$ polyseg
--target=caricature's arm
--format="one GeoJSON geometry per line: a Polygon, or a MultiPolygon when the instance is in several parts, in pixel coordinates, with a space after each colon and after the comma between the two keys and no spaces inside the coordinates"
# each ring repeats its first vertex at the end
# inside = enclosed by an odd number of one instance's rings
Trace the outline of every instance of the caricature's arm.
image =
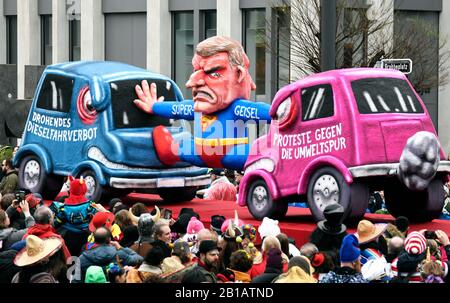
{"type": "Polygon", "coordinates": [[[194,120],[194,102],[191,100],[186,100],[181,102],[159,102],[154,104],[153,109],[153,114],[164,117],[169,118],[177,119],[194,120]]]}
{"type": "Polygon", "coordinates": [[[233,112],[236,119],[239,119],[245,121],[251,120],[260,121],[266,121],[270,123],[271,119],[270,114],[269,116],[270,105],[262,102],[257,102],[240,99],[232,103],[233,108],[233,112]]]}
{"type": "Polygon", "coordinates": [[[189,100],[181,102],[162,102],[164,99],[164,97],[157,98],[157,88],[155,83],[153,83],[149,86],[147,81],[143,80],[140,85],[142,86],[136,85],[135,89],[138,99],[134,100],[135,105],[143,111],[150,114],[154,114],[160,116],[168,118],[194,120],[194,106],[193,101],[189,100]]]}

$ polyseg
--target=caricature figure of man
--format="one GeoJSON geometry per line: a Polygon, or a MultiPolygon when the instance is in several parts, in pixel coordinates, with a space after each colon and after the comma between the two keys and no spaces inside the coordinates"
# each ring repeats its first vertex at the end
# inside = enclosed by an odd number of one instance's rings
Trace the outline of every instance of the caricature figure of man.
{"type": "Polygon", "coordinates": [[[194,70],[186,84],[186,88],[192,88],[193,100],[187,100],[180,102],[163,102],[163,97],[157,98],[156,84],[152,83],[150,87],[146,80],[135,88],[138,98],[134,102],[142,111],[168,118],[194,120],[194,137],[174,138],[165,127],[159,126],[153,129],[153,142],[160,162],[168,166],[172,165],[179,161],[188,162],[196,166],[242,170],[249,152],[249,144],[248,129],[245,123],[250,120],[257,121],[265,120],[269,123],[271,119],[269,115],[269,105],[264,103],[248,101],[251,93],[256,87],[248,71],[249,60],[239,42],[223,36],[216,36],[205,40],[198,44],[192,63],[194,70]]]}

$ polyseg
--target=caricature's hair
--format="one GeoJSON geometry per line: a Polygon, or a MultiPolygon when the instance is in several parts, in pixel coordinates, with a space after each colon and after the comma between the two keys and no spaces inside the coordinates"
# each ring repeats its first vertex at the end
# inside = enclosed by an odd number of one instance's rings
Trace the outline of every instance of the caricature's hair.
{"type": "Polygon", "coordinates": [[[249,64],[249,60],[241,44],[237,41],[228,37],[222,36],[213,36],[199,43],[196,48],[196,54],[203,57],[209,57],[221,52],[227,52],[228,56],[231,66],[241,66],[248,69],[249,64]]]}

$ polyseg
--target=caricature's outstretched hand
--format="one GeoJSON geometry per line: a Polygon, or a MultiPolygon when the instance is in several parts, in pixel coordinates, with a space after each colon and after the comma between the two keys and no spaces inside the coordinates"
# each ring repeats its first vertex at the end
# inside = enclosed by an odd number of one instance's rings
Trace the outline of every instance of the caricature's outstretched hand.
{"type": "Polygon", "coordinates": [[[137,95],[139,99],[135,99],[134,102],[138,108],[147,113],[153,113],[153,105],[157,102],[162,102],[164,99],[164,97],[157,98],[157,88],[155,83],[152,83],[150,87],[149,88],[148,81],[144,80],[141,82],[141,86],[137,85],[136,84],[135,90],[137,95]]]}

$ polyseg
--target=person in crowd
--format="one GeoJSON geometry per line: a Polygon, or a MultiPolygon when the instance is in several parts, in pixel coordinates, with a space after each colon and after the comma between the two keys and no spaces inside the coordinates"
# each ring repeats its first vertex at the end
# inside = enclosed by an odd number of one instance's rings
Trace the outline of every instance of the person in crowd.
{"type": "Polygon", "coordinates": [[[0,194],[3,195],[10,193],[13,193],[19,189],[19,183],[18,174],[13,165],[11,160],[9,159],[4,159],[2,162],[2,170],[4,174],[4,176],[1,181],[0,184],[0,194]]]}
{"type": "Polygon", "coordinates": [[[195,217],[193,215],[188,223],[186,230],[186,232],[180,239],[184,241],[189,242],[196,243],[198,240],[198,234],[201,230],[205,228],[202,222],[195,217]]]}
{"type": "Polygon", "coordinates": [[[15,265],[13,261],[17,254],[17,250],[11,249],[8,250],[0,252],[0,284],[9,283],[11,283],[13,277],[19,272],[21,268],[15,265]]]}
{"type": "Polygon", "coordinates": [[[239,250],[243,248],[241,244],[244,234],[242,230],[239,225],[239,221],[237,218],[237,212],[236,215],[236,219],[228,225],[228,227],[220,241],[220,246],[222,249],[220,253],[220,266],[219,270],[221,271],[227,268],[229,268],[231,260],[231,256],[234,252],[239,250]]]}
{"type": "Polygon", "coordinates": [[[181,281],[182,284],[188,284],[209,283],[217,283],[213,280],[216,279],[214,275],[214,277],[208,273],[205,274],[204,272],[196,267],[196,268],[185,273],[182,278],[181,281]]]}
{"type": "Polygon", "coordinates": [[[211,240],[204,240],[200,242],[198,254],[198,266],[191,271],[200,271],[204,276],[206,281],[212,283],[216,283],[217,281],[216,275],[219,271],[219,249],[216,242],[211,240]]]}
{"type": "Polygon", "coordinates": [[[119,244],[123,247],[130,247],[136,243],[136,240],[137,242],[139,238],[139,234],[138,227],[132,224],[132,225],[125,227],[125,229],[121,231],[123,236],[122,238],[119,242],[119,244]]]}
{"type": "Polygon", "coordinates": [[[51,238],[60,238],[62,242],[61,249],[64,255],[65,260],[69,259],[71,255],[69,249],[65,244],[64,240],[61,235],[59,235],[53,226],[54,214],[47,206],[42,206],[35,210],[34,216],[35,222],[34,226],[29,227],[22,239],[25,240],[29,235],[33,235],[38,237],[42,239],[51,238]]]}
{"type": "MultiPolygon", "coordinates": [[[[193,259],[195,259],[199,249],[200,243],[205,240],[211,240],[217,242],[219,241],[217,234],[213,231],[205,228],[205,229],[200,230],[197,235],[197,241],[191,248],[191,252],[194,256],[193,259]]],[[[223,247],[220,248],[223,249],[223,247]]]]}
{"type": "Polygon", "coordinates": [[[267,253],[267,258],[266,267],[264,273],[252,279],[252,283],[270,283],[281,274],[283,273],[283,266],[282,251],[277,248],[271,248],[267,253]]]}
{"type": "Polygon", "coordinates": [[[205,193],[204,195],[204,199],[208,200],[231,201],[236,201],[236,194],[237,194],[235,185],[229,181],[227,177],[223,175],[223,170],[213,169],[211,173],[211,181],[212,179],[211,185],[205,193]]]}
{"type": "Polygon", "coordinates": [[[421,262],[425,260],[426,256],[426,240],[422,232],[413,231],[406,238],[404,244],[404,249],[397,258],[392,261],[391,266],[391,271],[394,278],[398,276],[402,277],[407,279],[409,283],[420,283],[422,280],[419,266],[421,262]]]}
{"type": "Polygon", "coordinates": [[[105,273],[102,267],[94,265],[92,265],[87,268],[84,282],[87,283],[107,283],[107,279],[106,278],[105,273]]]}
{"type": "Polygon", "coordinates": [[[230,262],[229,269],[233,271],[235,278],[235,282],[250,283],[252,279],[248,273],[252,266],[253,262],[251,257],[246,251],[241,249],[236,251],[231,254],[230,258],[230,262]]]}
{"type": "Polygon", "coordinates": [[[164,259],[162,266],[163,273],[161,277],[164,283],[180,283],[183,277],[187,272],[197,266],[197,262],[192,261],[193,257],[190,251],[190,248],[188,243],[182,240],[177,240],[174,244],[172,252],[172,256],[164,259]]]}
{"type": "Polygon", "coordinates": [[[6,211],[10,220],[10,226],[16,229],[22,229],[26,228],[25,220],[25,216],[20,207],[21,200],[25,200],[29,206],[29,213],[33,216],[35,211],[38,207],[42,206],[43,202],[42,198],[37,194],[32,194],[30,193],[25,195],[16,193],[14,196],[13,203],[10,204],[6,211]]]}
{"type": "MultiPolygon", "coordinates": [[[[252,279],[264,273],[266,267],[267,259],[267,253],[270,249],[275,248],[281,250],[281,245],[278,239],[274,236],[265,236],[262,245],[262,250],[260,258],[255,258],[253,261],[253,265],[250,272],[252,279]]],[[[282,253],[283,265],[283,272],[287,271],[289,259],[284,253],[282,253]]]]}
{"type": "MultiPolygon", "coordinates": [[[[0,209],[0,242],[1,244],[0,251],[4,251],[7,250],[15,243],[22,240],[23,237],[26,233],[29,227],[35,226],[35,219],[31,215],[29,208],[28,202],[22,200],[19,205],[25,217],[26,226],[27,228],[19,230],[14,228],[10,227],[10,220],[8,215],[6,211],[0,209]]],[[[17,202],[15,199],[13,203],[17,202]]]]}
{"type": "Polygon", "coordinates": [[[161,265],[164,259],[165,259],[164,254],[164,253],[161,247],[153,247],[147,254],[144,259],[144,261],[138,270],[141,274],[143,276],[143,280],[147,279],[150,275],[160,275],[163,273],[162,270],[161,265]]]}
{"type": "Polygon", "coordinates": [[[322,251],[319,251],[315,253],[309,258],[307,258],[311,261],[311,265],[314,269],[314,272],[313,277],[318,280],[319,280],[330,271],[333,271],[336,266],[337,265],[333,262],[333,258],[326,252],[322,251]]]}
{"type": "Polygon", "coordinates": [[[139,217],[144,213],[150,213],[150,211],[145,205],[145,204],[138,202],[140,203],[135,203],[129,210],[129,216],[133,223],[133,224],[137,225],[138,223],[139,217]]]}
{"type": "Polygon", "coordinates": [[[422,264],[421,268],[421,272],[420,272],[422,280],[425,283],[445,283],[444,280],[445,273],[444,272],[442,264],[440,261],[434,261],[430,259],[428,259],[422,264]]]}
{"type": "Polygon", "coordinates": [[[113,241],[120,241],[123,236],[122,232],[119,226],[114,223],[115,218],[114,214],[108,211],[98,211],[93,217],[89,224],[89,230],[91,233],[88,239],[88,245],[92,245],[94,242],[94,238],[93,233],[100,227],[105,227],[109,229],[111,233],[113,241]]]}
{"type": "Polygon", "coordinates": [[[311,233],[310,238],[310,242],[317,246],[318,250],[323,251],[327,251],[329,255],[333,257],[335,263],[338,264],[339,260],[338,256],[341,245],[343,239],[347,234],[347,228],[342,222],[344,215],[344,208],[340,204],[334,203],[325,207],[323,214],[324,214],[325,220],[319,221],[315,230],[311,233]]]}
{"type": "Polygon", "coordinates": [[[383,258],[387,253],[387,244],[385,239],[382,235],[385,231],[387,224],[383,223],[375,224],[367,220],[362,220],[358,223],[356,236],[357,236],[361,253],[361,264],[364,265],[369,259],[374,258],[378,259],[383,258]]]}
{"type": "Polygon", "coordinates": [[[112,238],[111,231],[106,227],[99,227],[94,233],[94,244],[91,246],[80,255],[80,259],[78,265],[80,267],[81,281],[82,281],[85,275],[87,268],[92,265],[96,265],[104,267],[113,262],[120,260],[121,264],[126,265],[135,266],[141,264],[143,260],[143,258],[130,249],[121,247],[119,243],[111,240],[112,238]]]}
{"type": "Polygon", "coordinates": [[[153,235],[154,233],[154,228],[155,222],[159,221],[158,212],[154,217],[150,213],[146,213],[141,215],[138,222],[138,226],[139,238],[130,248],[140,255],[140,256],[145,257],[150,250],[153,246],[152,244],[154,241],[153,235]]]}
{"type": "Polygon", "coordinates": [[[109,206],[109,211],[115,214],[122,205],[124,205],[123,201],[119,198],[112,198],[108,204],[109,206]]]}
{"type": "Polygon", "coordinates": [[[89,234],[89,223],[98,211],[107,211],[100,205],[90,200],[85,196],[87,192],[87,186],[83,178],[76,179],[69,175],[70,188],[68,197],[64,199],[64,203],[54,201],[50,206],[50,208],[55,215],[53,224],[57,231],[63,238],[71,254],[72,255],[76,256],[80,255],[83,245],[87,242],[89,234]]]}
{"type": "Polygon", "coordinates": [[[153,247],[159,247],[163,250],[164,256],[164,258],[172,256],[171,255],[171,250],[170,246],[171,242],[171,230],[169,225],[164,222],[158,222],[155,224],[154,233],[154,241],[151,243],[153,247]]]}
{"type": "Polygon", "coordinates": [[[386,256],[385,254],[386,261],[391,264],[393,260],[398,257],[401,252],[404,248],[404,238],[403,238],[399,236],[395,236],[390,239],[388,239],[388,252],[386,256]]]}
{"type": "Polygon", "coordinates": [[[126,230],[124,229],[130,226],[135,226],[129,215],[129,211],[125,210],[119,210],[113,215],[115,216],[114,220],[114,224],[117,224],[121,231],[126,230]]]}
{"type": "Polygon", "coordinates": [[[51,272],[55,269],[51,265],[50,259],[62,246],[62,240],[59,238],[51,238],[41,239],[33,235],[29,235],[26,240],[26,247],[19,251],[14,259],[14,264],[22,269],[14,276],[11,282],[14,283],[56,283],[59,281],[55,278],[60,274],[51,272]]]}
{"type": "Polygon", "coordinates": [[[304,256],[311,260],[314,254],[318,252],[320,252],[319,251],[316,245],[310,242],[306,242],[308,243],[303,244],[300,249],[300,255],[304,256]]]}
{"type": "Polygon", "coordinates": [[[311,265],[309,259],[303,256],[298,256],[292,258],[289,262],[288,268],[287,272],[282,274],[275,279],[273,283],[317,283],[317,280],[313,277],[314,269],[311,265]]]}
{"type": "Polygon", "coordinates": [[[340,259],[340,267],[335,268],[334,270],[323,276],[323,278],[319,280],[319,283],[368,283],[361,273],[361,261],[360,263],[361,256],[357,238],[354,234],[349,234],[343,239],[339,255],[340,259]]]}
{"type": "Polygon", "coordinates": [[[225,216],[219,215],[212,215],[211,218],[210,228],[220,236],[222,235],[221,227],[226,219],[225,216]]]}
{"type": "Polygon", "coordinates": [[[403,216],[400,216],[396,218],[394,223],[388,223],[384,235],[386,239],[390,239],[396,236],[400,237],[404,240],[406,238],[409,227],[409,219],[403,216]]]}
{"type": "Polygon", "coordinates": [[[239,186],[242,179],[244,175],[244,171],[238,171],[240,170],[236,171],[235,172],[235,178],[236,190],[238,194],[239,192],[239,186]]]}
{"type": "Polygon", "coordinates": [[[0,201],[1,209],[6,211],[8,208],[8,207],[12,205],[13,200],[15,200],[15,195],[11,193],[12,194],[6,194],[2,196],[0,201]]]}

